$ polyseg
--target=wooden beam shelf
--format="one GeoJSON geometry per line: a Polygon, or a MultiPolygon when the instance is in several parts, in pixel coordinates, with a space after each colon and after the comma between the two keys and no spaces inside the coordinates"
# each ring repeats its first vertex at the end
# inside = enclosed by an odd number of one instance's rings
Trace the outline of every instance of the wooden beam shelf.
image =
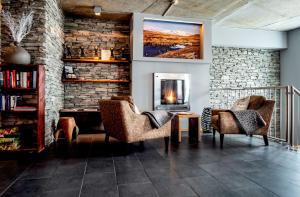
{"type": "Polygon", "coordinates": [[[63,79],[62,82],[65,83],[130,83],[130,80],[121,80],[105,79],[81,79],[83,80],[79,79],[63,79]]]}
{"type": "Polygon", "coordinates": [[[76,59],[63,59],[64,62],[75,63],[95,63],[112,64],[116,64],[129,63],[129,61],[127,60],[102,60],[96,59],[82,58],[78,59],[80,58],[76,59]]]}

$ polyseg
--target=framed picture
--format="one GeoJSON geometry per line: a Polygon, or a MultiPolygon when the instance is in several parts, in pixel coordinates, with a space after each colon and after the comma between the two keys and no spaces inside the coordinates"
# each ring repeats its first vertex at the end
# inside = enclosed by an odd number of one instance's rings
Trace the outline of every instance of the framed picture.
{"type": "Polygon", "coordinates": [[[64,68],[65,73],[68,74],[74,74],[74,71],[72,66],[70,66],[66,65],[64,68]]]}
{"type": "Polygon", "coordinates": [[[170,21],[159,20],[149,19],[144,19],[143,24],[143,57],[168,58],[176,58],[183,59],[198,60],[202,59],[203,53],[202,34],[201,36],[202,28],[202,24],[182,22],[170,21]]]}
{"type": "Polygon", "coordinates": [[[65,66],[64,67],[64,74],[66,79],[75,79],[76,77],[75,72],[74,74],[74,70],[72,66],[67,65],[65,66]]]}

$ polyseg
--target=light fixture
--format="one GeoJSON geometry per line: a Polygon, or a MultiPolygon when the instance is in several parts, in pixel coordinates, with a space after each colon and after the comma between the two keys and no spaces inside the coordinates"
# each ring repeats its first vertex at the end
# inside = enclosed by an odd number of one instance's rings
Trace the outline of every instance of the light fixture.
{"type": "Polygon", "coordinates": [[[173,5],[177,5],[179,2],[179,0],[172,0],[172,3],[173,5]]]}
{"type": "Polygon", "coordinates": [[[96,16],[100,16],[101,14],[102,9],[101,8],[100,6],[95,6],[94,8],[94,12],[96,16]]]}

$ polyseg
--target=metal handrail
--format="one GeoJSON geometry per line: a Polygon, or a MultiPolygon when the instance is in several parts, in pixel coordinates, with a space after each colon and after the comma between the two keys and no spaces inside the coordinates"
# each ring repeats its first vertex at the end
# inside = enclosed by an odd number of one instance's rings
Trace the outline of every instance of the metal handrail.
{"type": "MultiPolygon", "coordinates": [[[[255,90],[260,89],[285,89],[290,86],[266,86],[264,87],[247,87],[241,88],[243,87],[239,88],[241,87],[231,88],[219,88],[211,89],[211,91],[226,90],[253,90],[257,89],[255,90]]],[[[298,89],[299,93],[300,93],[300,92],[298,89]]]]}
{"type": "MultiPolygon", "coordinates": [[[[295,102],[295,95],[297,95],[299,99],[300,95],[300,91],[296,88],[297,87],[291,86],[290,96],[291,104],[291,118],[290,122],[291,126],[289,127],[291,127],[289,135],[289,144],[291,148],[296,148],[300,145],[296,143],[296,144],[294,143],[295,133],[295,102]]],[[[298,112],[299,114],[299,110],[298,108],[298,112]]],[[[297,136],[298,138],[300,137],[298,136],[297,136]]]]}

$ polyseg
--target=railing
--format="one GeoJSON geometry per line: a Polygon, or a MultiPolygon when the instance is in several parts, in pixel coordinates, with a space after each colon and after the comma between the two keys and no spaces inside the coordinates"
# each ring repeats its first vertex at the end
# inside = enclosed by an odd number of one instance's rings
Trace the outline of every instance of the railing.
{"type": "Polygon", "coordinates": [[[296,88],[292,86],[291,87],[290,92],[291,112],[290,126],[291,128],[289,134],[289,143],[291,148],[297,150],[300,146],[300,131],[299,133],[300,125],[300,91],[296,88]]]}
{"type": "Polygon", "coordinates": [[[237,99],[242,98],[253,95],[260,95],[275,101],[275,104],[270,127],[268,132],[269,138],[271,138],[278,142],[285,143],[292,149],[297,149],[300,144],[300,131],[299,133],[300,125],[300,91],[292,86],[276,86],[272,87],[260,87],[238,88],[234,88],[212,89],[210,92],[210,97],[214,98],[211,103],[213,108],[222,108],[229,109],[237,99]]]}

